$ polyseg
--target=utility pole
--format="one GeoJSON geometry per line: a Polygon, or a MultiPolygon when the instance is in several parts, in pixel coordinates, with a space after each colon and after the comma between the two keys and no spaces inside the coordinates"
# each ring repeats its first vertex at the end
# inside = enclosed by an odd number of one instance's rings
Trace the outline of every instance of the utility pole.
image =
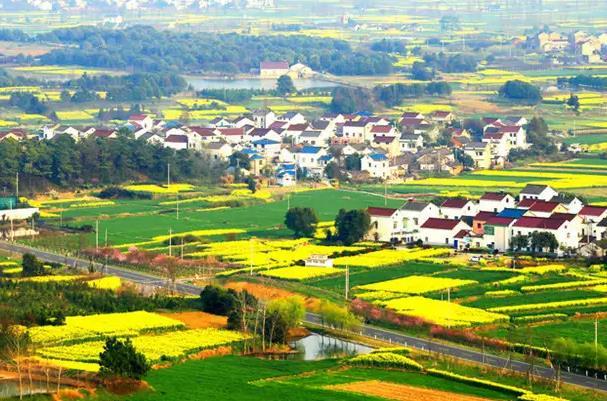
{"type": "Polygon", "coordinates": [[[168,246],[169,256],[172,256],[172,228],[170,228],[169,231],[169,241],[168,246]]]}
{"type": "Polygon", "coordinates": [[[19,195],[19,173],[17,170],[16,177],[16,193],[17,201],[18,203],[19,195]]]}
{"type": "Polygon", "coordinates": [[[287,210],[290,210],[290,194],[287,194],[287,210]]]}
{"type": "Polygon", "coordinates": [[[99,220],[96,220],[96,227],[95,231],[96,235],[96,250],[98,250],[99,246],[99,220]]]}
{"type": "Polygon", "coordinates": [[[595,316],[595,336],[594,340],[595,346],[595,367],[598,367],[598,312],[595,316]]]}
{"type": "Polygon", "coordinates": [[[349,297],[349,285],[350,287],[349,280],[350,282],[349,273],[349,268],[350,267],[346,266],[345,286],[345,300],[347,301],[349,297]]]}
{"type": "Polygon", "coordinates": [[[170,187],[170,164],[167,164],[167,187],[170,187]]]}
{"type": "Polygon", "coordinates": [[[176,219],[179,220],[179,198],[177,195],[176,211],[176,219]]]}
{"type": "Polygon", "coordinates": [[[107,247],[108,245],[108,231],[106,226],[105,230],[104,241],[104,246],[107,247]]]}

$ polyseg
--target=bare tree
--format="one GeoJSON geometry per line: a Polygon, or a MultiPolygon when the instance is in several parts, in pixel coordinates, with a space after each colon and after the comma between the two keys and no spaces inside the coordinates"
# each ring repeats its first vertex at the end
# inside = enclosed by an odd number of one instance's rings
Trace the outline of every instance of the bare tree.
{"type": "MultiPolygon", "coordinates": [[[[0,359],[9,366],[13,366],[17,372],[19,384],[19,398],[23,399],[24,392],[23,377],[23,362],[26,357],[31,354],[32,348],[31,340],[26,330],[19,326],[11,325],[4,323],[0,329],[0,359]]],[[[31,372],[30,374],[30,382],[31,380],[31,372]]]]}

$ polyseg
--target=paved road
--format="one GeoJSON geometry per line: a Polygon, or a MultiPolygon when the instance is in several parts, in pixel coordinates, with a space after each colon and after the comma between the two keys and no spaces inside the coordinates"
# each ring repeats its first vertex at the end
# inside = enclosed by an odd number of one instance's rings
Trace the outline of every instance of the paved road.
{"type": "MultiPolygon", "coordinates": [[[[488,353],[484,353],[455,345],[448,345],[399,333],[369,325],[363,325],[360,329],[360,334],[370,338],[377,338],[397,344],[451,356],[461,359],[487,365],[498,368],[508,368],[515,371],[526,373],[529,369],[530,365],[524,362],[516,361],[509,361],[505,358],[488,353]]],[[[61,263],[83,269],[88,269],[90,262],[86,260],[63,256],[53,253],[17,244],[0,241],[0,250],[23,254],[28,252],[47,262],[61,263]]],[[[167,282],[159,277],[114,266],[106,266],[104,272],[136,283],[148,285],[165,286],[167,282]]],[[[562,371],[561,376],[564,382],[591,389],[607,391],[607,377],[603,376],[598,378],[562,371]]],[[[198,295],[202,288],[194,285],[179,283],[175,286],[179,292],[187,294],[198,295]]],[[[550,368],[534,366],[534,373],[537,377],[554,378],[554,370],[550,368]]],[[[306,322],[313,324],[321,324],[320,316],[310,313],[306,313],[306,322]]],[[[95,270],[101,271],[104,265],[97,263],[93,263],[95,270]]]]}

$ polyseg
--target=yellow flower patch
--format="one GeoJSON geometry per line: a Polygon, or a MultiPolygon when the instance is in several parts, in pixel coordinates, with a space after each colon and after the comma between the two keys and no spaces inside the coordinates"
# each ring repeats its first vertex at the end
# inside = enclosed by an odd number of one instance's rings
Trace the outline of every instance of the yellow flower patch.
{"type": "Polygon", "coordinates": [[[343,273],[343,269],[340,269],[328,267],[315,267],[294,266],[288,267],[263,271],[260,274],[271,277],[288,280],[295,280],[300,281],[314,278],[343,273]]]}
{"type": "Polygon", "coordinates": [[[420,294],[452,288],[455,288],[477,283],[477,281],[437,277],[413,276],[409,276],[401,278],[375,283],[361,286],[356,288],[373,291],[384,291],[396,293],[416,294],[420,294]]]}
{"type": "Polygon", "coordinates": [[[405,315],[418,317],[430,322],[443,326],[464,327],[476,324],[488,324],[508,320],[508,316],[497,313],[488,312],[481,309],[463,306],[458,304],[416,296],[412,297],[400,298],[381,302],[382,305],[405,315]]]}

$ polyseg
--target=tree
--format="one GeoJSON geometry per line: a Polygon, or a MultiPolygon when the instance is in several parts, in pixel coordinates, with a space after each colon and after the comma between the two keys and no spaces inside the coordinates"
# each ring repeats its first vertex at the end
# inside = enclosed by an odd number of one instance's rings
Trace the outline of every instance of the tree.
{"type": "Polygon", "coordinates": [[[527,82],[516,80],[509,80],[499,90],[499,94],[500,96],[513,101],[532,104],[536,104],[540,102],[542,98],[539,88],[527,82]]]}
{"type": "Polygon", "coordinates": [[[554,234],[547,232],[539,232],[535,231],[530,236],[530,241],[531,247],[534,252],[541,252],[545,249],[549,249],[552,254],[558,248],[559,244],[554,234]]]}
{"type": "Polygon", "coordinates": [[[324,170],[324,172],[327,177],[327,178],[332,179],[341,180],[343,177],[342,172],[339,166],[336,162],[332,161],[333,162],[328,163],[324,170]]]}
{"type": "Polygon", "coordinates": [[[520,234],[520,235],[513,236],[511,240],[511,246],[512,250],[516,251],[520,251],[526,249],[529,245],[529,237],[525,235],[520,234]]]}
{"type": "Polygon", "coordinates": [[[236,291],[229,289],[228,290],[215,286],[207,285],[200,294],[200,298],[203,312],[219,315],[226,316],[233,310],[236,303],[236,291]]]}
{"type": "Polygon", "coordinates": [[[40,276],[45,274],[43,263],[39,260],[32,254],[27,253],[22,256],[22,276],[25,277],[40,276]]]}
{"type": "Polygon", "coordinates": [[[297,92],[293,81],[291,77],[287,75],[283,75],[278,78],[277,83],[276,92],[281,96],[286,96],[293,93],[297,92]]]}
{"type": "Polygon", "coordinates": [[[346,211],[345,209],[341,209],[336,217],[335,222],[336,232],[335,239],[348,246],[363,239],[369,230],[370,226],[370,216],[366,210],[354,210],[346,211]]]}
{"type": "Polygon", "coordinates": [[[99,372],[102,377],[109,377],[116,376],[140,380],[149,371],[150,366],[145,356],[136,350],[130,339],[120,340],[115,337],[111,337],[106,340],[103,351],[100,354],[99,364],[100,368],[99,372]]]}
{"type": "Polygon", "coordinates": [[[361,88],[343,87],[336,87],[333,91],[332,101],[330,107],[333,112],[338,113],[345,113],[349,114],[353,113],[366,111],[367,112],[372,112],[374,108],[373,99],[373,95],[369,90],[361,88]]]}
{"type": "Polygon", "coordinates": [[[414,62],[411,71],[412,79],[416,80],[427,81],[434,79],[435,75],[435,71],[427,67],[425,63],[421,62],[414,62]]]}
{"type": "Polygon", "coordinates": [[[319,309],[319,314],[323,323],[343,330],[352,329],[360,325],[360,319],[349,311],[346,307],[341,307],[331,302],[322,299],[319,309]]]}
{"type": "Polygon", "coordinates": [[[345,167],[347,171],[360,171],[361,169],[361,156],[358,154],[351,154],[353,155],[348,155],[345,159],[345,167]]]}
{"type": "Polygon", "coordinates": [[[265,330],[263,334],[270,342],[286,343],[288,339],[288,334],[289,330],[298,326],[305,316],[305,310],[304,301],[299,295],[287,298],[274,300],[267,304],[267,309],[266,322],[264,326],[265,330]]]}
{"type": "Polygon", "coordinates": [[[248,177],[246,181],[247,187],[253,194],[257,191],[257,181],[252,177],[248,177]]]}
{"type": "Polygon", "coordinates": [[[32,351],[32,343],[27,330],[21,326],[9,324],[3,321],[0,330],[0,361],[10,365],[14,366],[17,372],[19,384],[19,398],[23,399],[24,392],[23,379],[23,364],[24,360],[32,351]]]}
{"type": "Polygon", "coordinates": [[[296,207],[288,210],[285,216],[285,224],[289,229],[293,231],[296,237],[311,237],[314,235],[318,221],[318,217],[315,210],[307,207],[302,208],[296,207]]]}
{"type": "Polygon", "coordinates": [[[566,103],[566,104],[576,112],[578,112],[580,107],[580,103],[579,98],[578,96],[572,93],[571,93],[569,98],[566,103]]]}

